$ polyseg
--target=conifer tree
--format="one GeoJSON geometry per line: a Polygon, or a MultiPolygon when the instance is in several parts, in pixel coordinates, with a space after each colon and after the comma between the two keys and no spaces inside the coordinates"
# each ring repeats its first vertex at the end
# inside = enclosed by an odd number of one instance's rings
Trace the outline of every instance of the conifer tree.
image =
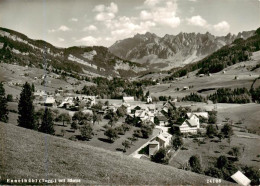
{"type": "Polygon", "coordinates": [[[33,96],[30,84],[26,82],[23,87],[21,94],[20,93],[20,98],[18,106],[18,114],[19,112],[18,121],[18,125],[25,128],[37,130],[37,126],[35,120],[35,115],[33,103],[33,96]]]}
{"type": "Polygon", "coordinates": [[[53,125],[54,127],[54,121],[52,113],[50,109],[46,108],[44,113],[41,125],[39,129],[39,131],[45,133],[54,135],[52,134],[55,134],[55,131],[53,125]]]}
{"type": "Polygon", "coordinates": [[[5,90],[1,81],[0,86],[0,121],[7,123],[8,121],[8,115],[7,102],[7,98],[5,96],[5,90]]]}

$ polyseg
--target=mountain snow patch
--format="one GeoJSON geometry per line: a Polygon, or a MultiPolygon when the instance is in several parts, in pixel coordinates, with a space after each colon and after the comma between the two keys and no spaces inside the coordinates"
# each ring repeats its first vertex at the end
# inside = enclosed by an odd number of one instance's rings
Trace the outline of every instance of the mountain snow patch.
{"type": "Polygon", "coordinates": [[[97,53],[95,50],[93,50],[89,52],[86,52],[81,56],[89,60],[93,60],[93,57],[98,54],[97,53]]]}
{"type": "Polygon", "coordinates": [[[74,61],[81,64],[91,67],[95,69],[97,69],[97,66],[89,63],[72,55],[71,53],[68,57],[68,60],[74,61]]]}

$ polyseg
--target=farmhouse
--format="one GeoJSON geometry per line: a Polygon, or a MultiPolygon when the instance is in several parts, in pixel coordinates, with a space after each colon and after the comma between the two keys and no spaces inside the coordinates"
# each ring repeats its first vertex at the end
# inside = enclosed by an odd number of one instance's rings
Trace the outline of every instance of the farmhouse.
{"type": "Polygon", "coordinates": [[[54,97],[47,97],[44,103],[44,106],[54,107],[58,106],[56,104],[56,99],[55,101],[54,97]]]}
{"type": "Polygon", "coordinates": [[[123,97],[123,102],[126,103],[130,102],[134,102],[134,97],[123,97]]]}
{"type": "Polygon", "coordinates": [[[196,115],[192,114],[194,115],[191,115],[189,119],[184,119],[186,120],[182,123],[178,124],[173,124],[174,126],[179,128],[181,133],[197,133],[197,131],[200,127],[200,124],[199,119],[196,115]]]}
{"type": "Polygon", "coordinates": [[[44,92],[46,91],[40,90],[38,90],[35,92],[34,93],[35,98],[37,98],[46,96],[48,95],[44,92]]]}
{"type": "Polygon", "coordinates": [[[170,135],[170,134],[166,132],[163,132],[161,133],[150,141],[148,145],[149,147],[149,156],[151,156],[155,154],[157,150],[158,151],[161,148],[165,148],[170,145],[170,143],[172,135],[170,135]]]}
{"type": "Polygon", "coordinates": [[[159,121],[159,126],[164,126],[168,125],[168,120],[164,115],[161,115],[157,116],[157,117],[159,121]]]}
{"type": "Polygon", "coordinates": [[[206,119],[210,118],[209,117],[208,112],[193,112],[191,113],[187,113],[187,117],[189,118],[193,116],[191,115],[196,115],[198,117],[202,117],[206,119]]]}

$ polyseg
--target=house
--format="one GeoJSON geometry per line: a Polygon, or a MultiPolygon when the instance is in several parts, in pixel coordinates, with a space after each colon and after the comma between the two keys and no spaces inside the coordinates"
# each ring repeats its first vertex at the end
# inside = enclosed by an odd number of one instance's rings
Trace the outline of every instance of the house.
{"type": "Polygon", "coordinates": [[[134,97],[123,97],[123,102],[126,103],[130,102],[134,102],[134,97]]]}
{"type": "Polygon", "coordinates": [[[159,149],[160,148],[159,143],[158,141],[154,140],[148,143],[150,144],[148,144],[149,150],[149,156],[151,156],[155,154],[159,149]]]}
{"type": "Polygon", "coordinates": [[[191,113],[187,113],[187,117],[189,118],[193,115],[196,115],[198,117],[202,117],[206,119],[210,118],[209,117],[209,116],[208,112],[193,112],[191,113]]]}
{"type": "Polygon", "coordinates": [[[168,125],[168,120],[164,115],[161,115],[157,116],[157,117],[159,121],[159,126],[164,126],[168,125]]]}
{"type": "Polygon", "coordinates": [[[184,85],[183,90],[189,90],[189,87],[185,86],[184,85]]]}
{"type": "Polygon", "coordinates": [[[238,171],[236,173],[231,176],[231,178],[239,184],[239,185],[246,186],[250,185],[251,181],[251,180],[246,177],[242,172],[238,171]]]}
{"type": "Polygon", "coordinates": [[[66,97],[58,107],[62,108],[66,108],[67,109],[72,106],[74,106],[74,102],[73,97],[66,97]]]}
{"type": "Polygon", "coordinates": [[[54,97],[47,97],[44,103],[44,106],[54,107],[58,106],[56,104],[56,99],[55,101],[54,97]]]}
{"type": "Polygon", "coordinates": [[[195,115],[194,114],[191,116],[189,117],[191,118],[185,119],[185,121],[179,124],[173,124],[174,126],[179,128],[181,133],[197,133],[197,131],[200,127],[200,125],[199,118],[195,115]]]}
{"type": "Polygon", "coordinates": [[[48,95],[44,92],[46,91],[40,90],[36,90],[38,91],[34,92],[34,96],[37,98],[40,97],[44,97],[48,95]]]}
{"type": "MultiPolygon", "coordinates": [[[[167,113],[169,112],[167,111],[171,108],[174,108],[175,106],[175,102],[168,101],[164,103],[163,106],[162,111],[166,112],[167,113]]],[[[177,103],[177,98],[176,101],[177,103]]]]}
{"type": "Polygon", "coordinates": [[[171,135],[167,132],[165,132],[161,131],[157,136],[150,141],[148,145],[149,149],[149,156],[151,156],[155,154],[157,150],[158,151],[161,148],[165,148],[170,145],[170,140],[171,142],[172,135],[171,135]]]}
{"type": "Polygon", "coordinates": [[[150,96],[148,96],[146,102],[148,103],[152,103],[152,97],[150,96]]]}

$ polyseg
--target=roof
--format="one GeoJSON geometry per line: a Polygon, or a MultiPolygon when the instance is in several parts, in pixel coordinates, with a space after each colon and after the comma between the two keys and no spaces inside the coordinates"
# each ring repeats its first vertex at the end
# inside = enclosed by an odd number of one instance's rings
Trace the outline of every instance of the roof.
{"type": "Polygon", "coordinates": [[[236,173],[231,176],[231,178],[239,184],[245,186],[249,185],[251,181],[251,180],[248,179],[242,172],[238,171],[236,173]]]}
{"type": "Polygon", "coordinates": [[[134,101],[134,97],[123,97],[123,101],[134,101]]]}
{"type": "Polygon", "coordinates": [[[152,145],[159,145],[159,142],[155,140],[151,141],[150,140],[149,145],[151,144],[152,145]]]}
{"type": "Polygon", "coordinates": [[[166,137],[162,134],[158,135],[157,137],[165,142],[168,141],[166,137]]]}
{"type": "Polygon", "coordinates": [[[158,121],[168,121],[168,119],[163,115],[161,115],[159,116],[156,117],[160,120],[158,121]]]}
{"type": "Polygon", "coordinates": [[[47,97],[45,103],[46,104],[51,104],[55,103],[55,99],[52,97],[47,97]]]}
{"type": "Polygon", "coordinates": [[[186,119],[188,120],[184,120],[191,125],[193,127],[197,127],[198,123],[199,122],[195,122],[197,121],[193,119],[186,119]]]}
{"type": "Polygon", "coordinates": [[[200,116],[204,118],[208,119],[208,112],[189,112],[191,113],[187,113],[188,118],[191,118],[193,116],[191,115],[196,115],[198,118],[200,116]]]}

